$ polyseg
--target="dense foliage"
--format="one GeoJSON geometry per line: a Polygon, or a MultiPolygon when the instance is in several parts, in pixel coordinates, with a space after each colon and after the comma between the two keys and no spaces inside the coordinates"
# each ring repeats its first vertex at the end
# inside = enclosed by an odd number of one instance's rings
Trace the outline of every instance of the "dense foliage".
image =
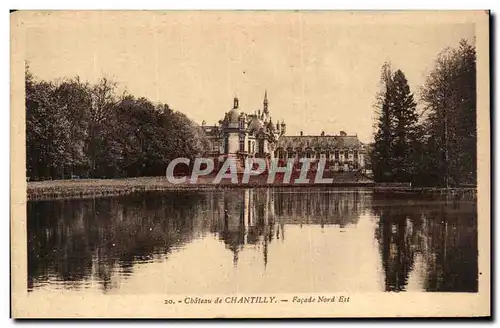
{"type": "Polygon", "coordinates": [[[371,158],[376,182],[411,182],[415,185],[454,186],[465,184],[476,184],[476,144],[477,140],[476,125],[476,55],[474,46],[462,40],[456,49],[445,49],[438,57],[433,70],[422,87],[420,100],[424,110],[418,114],[416,105],[404,74],[400,69],[393,74],[390,65],[386,63],[382,68],[381,89],[377,97],[376,108],[378,116],[373,154],[371,158]]]}
{"type": "Polygon", "coordinates": [[[128,94],[116,95],[117,84],[103,77],[95,84],[81,81],[78,77],[56,82],[41,81],[34,78],[27,66],[26,71],[26,161],[27,177],[33,180],[69,178],[73,176],[93,178],[104,178],[164,175],[169,161],[176,157],[194,158],[207,149],[207,143],[201,128],[183,114],[173,110],[167,104],[155,104],[144,98],[137,98],[128,94]]]}
{"type": "Polygon", "coordinates": [[[376,134],[373,155],[373,164],[375,177],[377,181],[386,182],[404,182],[409,181],[414,173],[415,149],[417,134],[417,121],[416,104],[409,87],[408,82],[403,72],[399,69],[393,74],[389,65],[385,64],[382,70],[382,80],[383,90],[378,97],[379,114],[378,129],[376,134]]]}

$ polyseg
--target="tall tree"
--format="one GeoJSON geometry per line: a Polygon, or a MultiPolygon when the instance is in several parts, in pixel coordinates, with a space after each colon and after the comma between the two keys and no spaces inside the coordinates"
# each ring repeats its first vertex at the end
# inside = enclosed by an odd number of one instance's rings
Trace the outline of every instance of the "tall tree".
{"type": "Polygon", "coordinates": [[[26,140],[27,162],[27,176],[44,178],[53,177],[63,177],[65,165],[69,156],[69,150],[71,143],[68,136],[70,126],[65,116],[56,96],[56,87],[52,82],[37,81],[34,79],[27,65],[26,70],[26,140]]]}
{"type": "Polygon", "coordinates": [[[391,155],[393,170],[394,174],[393,181],[400,182],[409,182],[413,180],[415,172],[415,164],[416,155],[414,151],[417,146],[417,128],[418,116],[416,110],[416,105],[407,80],[404,74],[401,70],[397,70],[394,74],[393,79],[393,87],[391,92],[392,96],[392,107],[394,120],[393,135],[394,139],[391,155]]]}
{"type": "Polygon", "coordinates": [[[390,64],[386,63],[382,66],[381,89],[377,95],[376,110],[378,114],[377,129],[372,157],[372,163],[375,180],[379,182],[411,182],[415,174],[415,163],[416,155],[414,151],[417,141],[417,126],[418,116],[416,110],[416,105],[407,80],[403,72],[398,69],[393,74],[390,64]]]}
{"type": "Polygon", "coordinates": [[[91,100],[90,85],[81,81],[77,77],[63,80],[54,90],[54,96],[61,111],[61,113],[67,123],[65,136],[67,144],[64,174],[69,176],[74,175],[83,176],[88,169],[89,165],[89,158],[85,151],[89,126],[88,111],[91,106],[91,100]]]}
{"type": "Polygon", "coordinates": [[[476,114],[476,58],[475,47],[463,39],[456,49],[446,49],[438,56],[434,69],[428,77],[421,93],[425,108],[428,114],[425,123],[426,131],[429,142],[429,150],[434,151],[427,156],[433,156],[437,159],[432,168],[439,173],[440,179],[439,183],[445,186],[457,185],[463,183],[476,184],[476,155],[477,151],[476,114]]]}
{"type": "Polygon", "coordinates": [[[375,110],[378,116],[376,124],[376,128],[375,141],[371,158],[374,176],[375,180],[378,182],[384,182],[391,181],[393,178],[391,154],[392,152],[393,137],[392,133],[394,122],[393,107],[392,109],[393,84],[392,71],[389,63],[383,63],[380,84],[380,90],[376,97],[375,110]]]}
{"type": "Polygon", "coordinates": [[[117,83],[106,78],[101,78],[96,84],[91,87],[91,105],[89,108],[89,117],[88,150],[90,161],[91,176],[96,177],[102,177],[103,173],[108,162],[109,154],[106,147],[109,130],[106,130],[106,124],[108,129],[112,127],[109,126],[109,120],[115,108],[117,99],[116,94],[117,83]]]}

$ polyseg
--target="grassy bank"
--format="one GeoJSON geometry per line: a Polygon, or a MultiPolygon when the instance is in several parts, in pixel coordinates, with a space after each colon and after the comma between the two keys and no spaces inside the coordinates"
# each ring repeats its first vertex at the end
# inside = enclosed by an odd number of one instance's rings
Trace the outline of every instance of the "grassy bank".
{"type": "MultiPolygon", "coordinates": [[[[180,184],[172,184],[164,177],[142,177],[138,178],[110,179],[88,179],[66,180],[55,180],[28,182],[27,193],[28,200],[46,199],[73,198],[112,196],[148,191],[185,190],[212,190],[230,188],[265,187],[304,187],[311,186],[311,184],[284,184],[280,182],[276,182],[272,184],[267,184],[267,178],[263,177],[252,177],[249,183],[245,184],[232,184],[229,179],[225,179],[216,184],[212,183],[213,177],[200,177],[197,184],[184,183],[180,184]]],[[[366,183],[348,182],[344,182],[334,184],[340,187],[355,187],[372,186],[371,182],[366,183]]]]}
{"type": "MultiPolygon", "coordinates": [[[[194,185],[184,184],[172,184],[166,178],[160,177],[141,177],[139,178],[109,179],[87,179],[65,180],[55,180],[28,182],[27,189],[27,196],[29,200],[40,199],[70,198],[110,196],[128,194],[136,192],[152,191],[173,190],[189,188],[195,187],[194,185]]],[[[203,185],[195,185],[199,188],[203,188],[203,185]]]]}
{"type": "Polygon", "coordinates": [[[391,193],[429,193],[452,194],[469,193],[475,195],[475,188],[446,189],[442,188],[417,188],[390,186],[379,186],[369,181],[343,181],[328,185],[314,184],[285,184],[278,182],[268,185],[266,177],[252,177],[249,184],[233,184],[227,179],[222,180],[221,184],[212,184],[213,177],[204,177],[199,179],[197,184],[184,183],[182,184],[172,184],[164,177],[141,177],[140,178],[106,179],[53,180],[28,182],[27,187],[27,194],[28,200],[56,199],[67,198],[79,198],[113,196],[149,191],[184,190],[211,190],[231,188],[264,187],[282,188],[319,187],[368,187],[378,192],[391,193]]]}

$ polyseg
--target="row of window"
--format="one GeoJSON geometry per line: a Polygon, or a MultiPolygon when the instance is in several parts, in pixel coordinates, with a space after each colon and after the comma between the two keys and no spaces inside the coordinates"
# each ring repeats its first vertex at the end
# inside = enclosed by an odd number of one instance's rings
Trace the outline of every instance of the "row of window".
{"type": "MultiPolygon", "coordinates": [[[[255,153],[256,151],[256,145],[255,141],[248,140],[247,148],[245,151],[245,139],[241,137],[240,136],[239,143],[239,151],[242,152],[248,152],[255,153]]],[[[264,152],[264,141],[262,140],[258,140],[257,146],[258,150],[257,152],[264,152]]],[[[212,147],[214,151],[218,151],[220,146],[218,142],[212,142],[212,147]]],[[[228,150],[228,139],[224,138],[223,142],[224,146],[224,150],[227,154],[228,150]]]]}
{"type": "MultiPolygon", "coordinates": [[[[312,150],[298,151],[285,151],[279,148],[275,153],[275,157],[280,158],[292,158],[298,155],[299,159],[304,157],[307,158],[332,158],[332,152],[328,151],[322,153],[320,152],[316,152],[312,150]]],[[[358,159],[358,150],[350,151],[346,150],[342,152],[345,158],[352,157],[355,159],[358,159]]],[[[341,152],[342,151],[336,150],[333,153],[333,158],[337,160],[340,158],[341,152]]]]}

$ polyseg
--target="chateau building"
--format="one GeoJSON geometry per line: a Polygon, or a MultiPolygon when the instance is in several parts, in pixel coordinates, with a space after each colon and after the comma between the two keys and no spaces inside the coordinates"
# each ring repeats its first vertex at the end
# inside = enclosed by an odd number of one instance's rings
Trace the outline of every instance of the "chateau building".
{"type": "Polygon", "coordinates": [[[226,113],[223,119],[219,121],[217,125],[209,126],[202,122],[202,126],[209,140],[211,149],[209,153],[220,161],[222,161],[226,158],[234,158],[239,160],[243,160],[248,157],[273,158],[273,156],[278,139],[286,133],[286,124],[283,122],[274,124],[271,118],[268,105],[267,93],[266,91],[263,102],[263,108],[256,111],[252,114],[247,114],[240,108],[239,99],[235,96],[232,109],[226,113]]]}
{"type": "Polygon", "coordinates": [[[300,158],[309,158],[313,163],[322,158],[326,158],[327,168],[331,171],[350,171],[364,169],[365,164],[366,146],[358,140],[357,135],[348,135],[342,130],[339,135],[327,135],[323,132],[319,135],[305,135],[301,132],[299,136],[286,136],[286,125],[284,121],[273,123],[270,113],[266,90],[264,97],[262,108],[257,110],[252,114],[247,114],[240,108],[239,99],[235,96],[233,106],[216,125],[208,126],[203,121],[202,125],[210,144],[209,154],[221,163],[227,158],[233,158],[242,163],[248,157],[271,159],[279,159],[285,161],[290,158],[294,158],[298,162],[300,158]]]}

